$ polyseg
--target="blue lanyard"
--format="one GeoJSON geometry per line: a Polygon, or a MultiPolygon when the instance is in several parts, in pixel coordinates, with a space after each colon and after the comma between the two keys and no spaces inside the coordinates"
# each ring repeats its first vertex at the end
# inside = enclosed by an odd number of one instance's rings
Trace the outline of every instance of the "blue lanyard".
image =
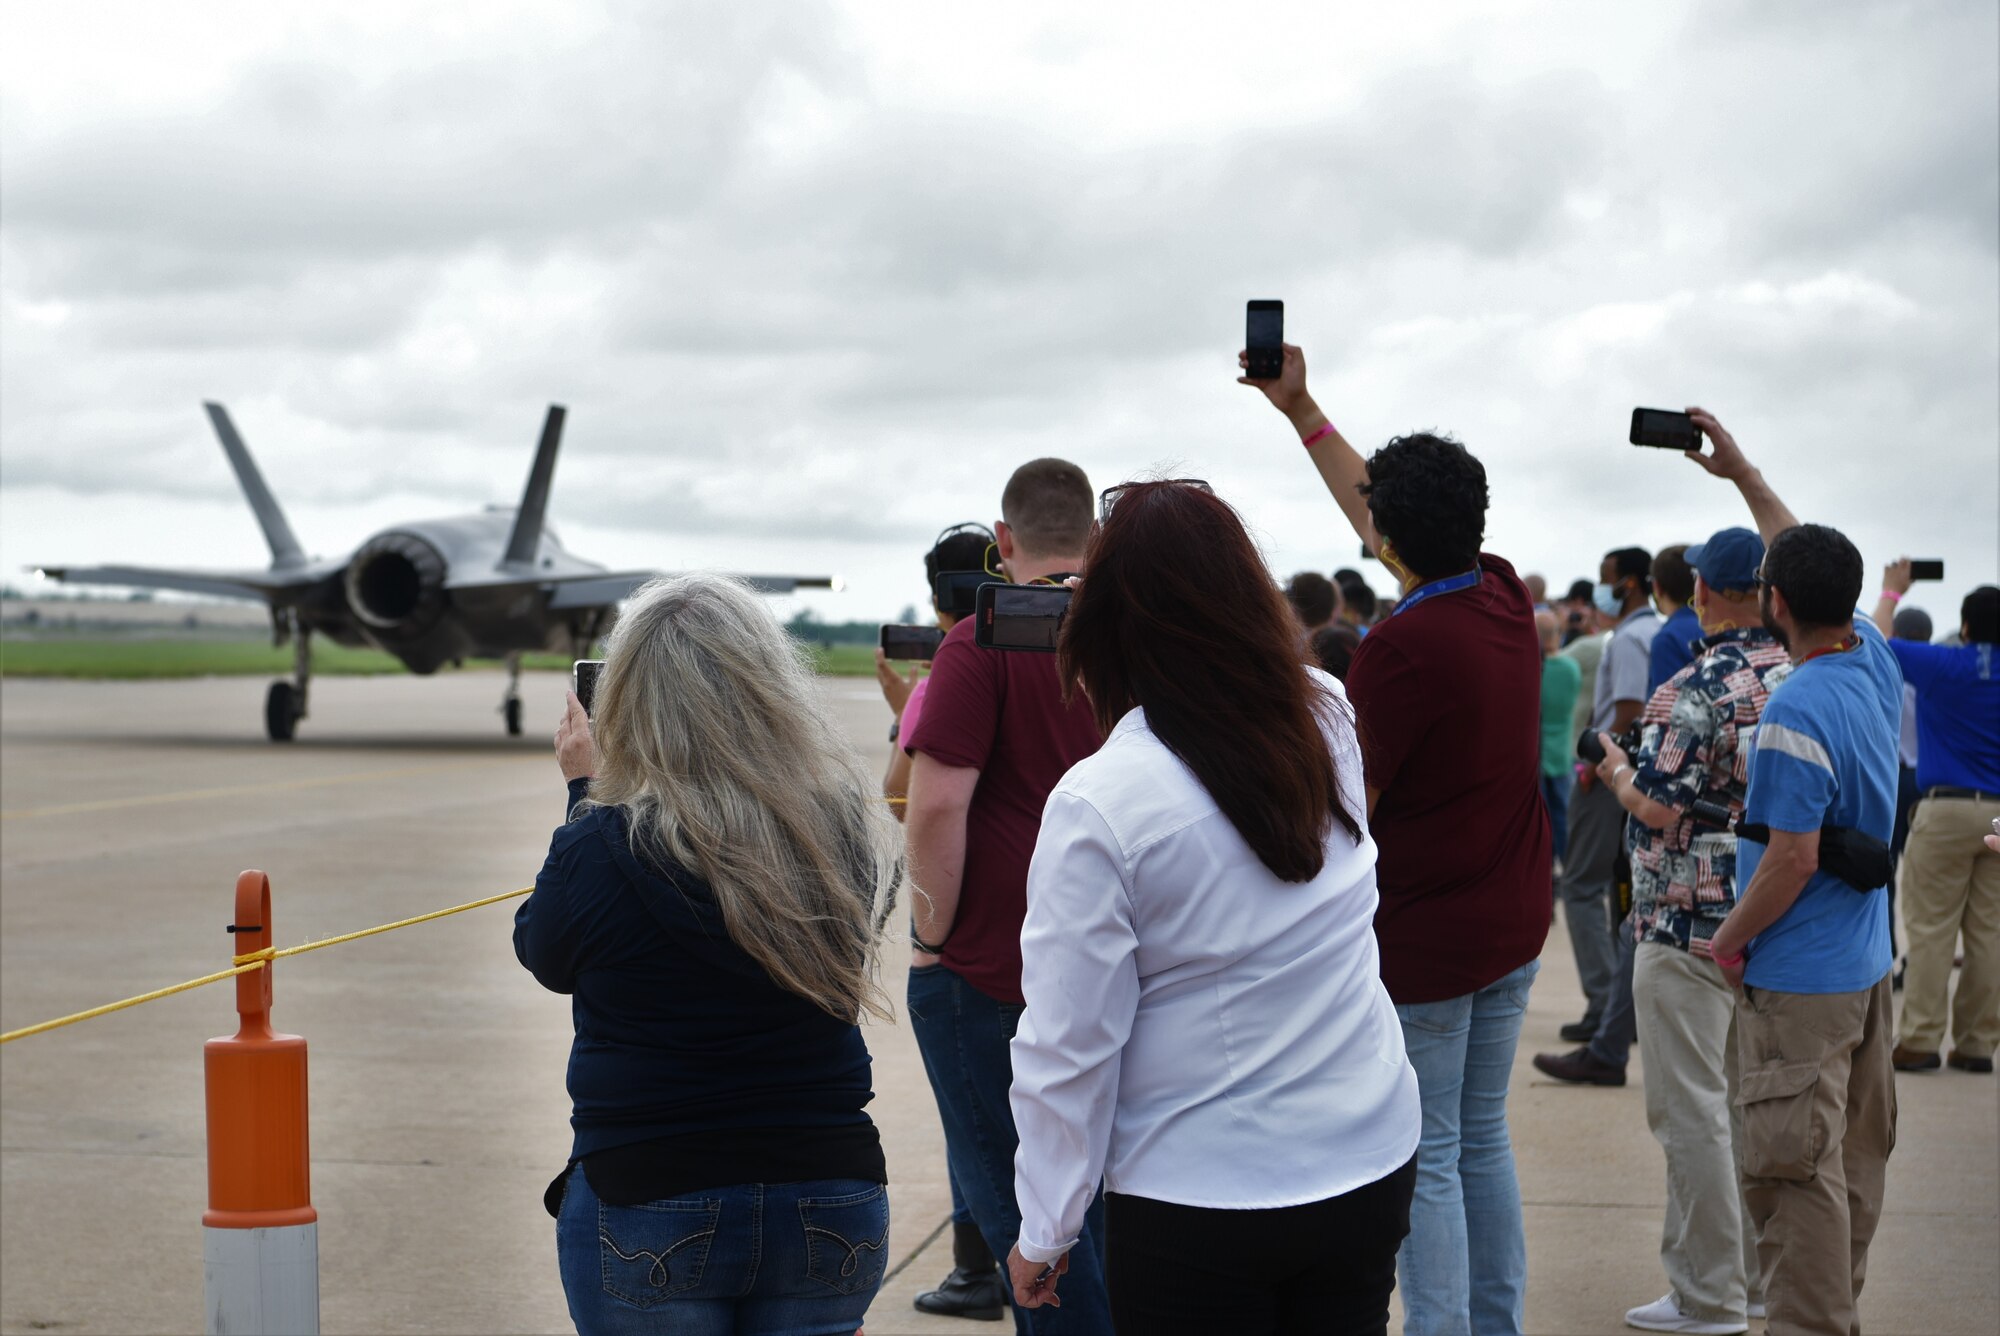
{"type": "Polygon", "coordinates": [[[1435,596],[1451,593],[1473,587],[1480,583],[1483,573],[1479,568],[1470,571],[1423,585],[1412,591],[1398,603],[1392,615],[1398,615],[1435,596]]]}

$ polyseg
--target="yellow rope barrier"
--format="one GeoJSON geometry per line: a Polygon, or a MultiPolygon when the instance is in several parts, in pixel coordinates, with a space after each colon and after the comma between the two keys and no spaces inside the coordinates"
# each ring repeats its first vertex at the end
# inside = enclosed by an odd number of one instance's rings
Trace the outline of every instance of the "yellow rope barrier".
{"type": "Polygon", "coordinates": [[[530,894],[534,888],[530,887],[488,897],[434,912],[330,938],[282,949],[272,948],[233,957],[233,962],[239,966],[253,966],[266,961],[301,954],[429,921],[530,894]]]}
{"type": "MultiPolygon", "coordinates": [[[[530,894],[534,888],[528,887],[394,922],[287,948],[266,948],[260,951],[232,957],[232,968],[140,995],[12,1031],[0,1033],[0,1044],[50,1031],[244,974],[273,960],[305,953],[418,924],[530,894]]],[[[889,797],[884,800],[892,806],[907,804],[907,798],[889,797]]]]}
{"type": "Polygon", "coordinates": [[[63,1027],[237,976],[263,967],[267,961],[320,949],[478,908],[531,893],[531,887],[484,898],[449,908],[331,938],[282,949],[268,948],[262,951],[234,957],[232,968],[147,993],[20,1029],[0,1034],[0,1044],[63,1027]]]}
{"type": "Polygon", "coordinates": [[[158,990],[24,1028],[0,1034],[0,1044],[52,1030],[162,998],[248,972],[262,966],[259,962],[239,966],[158,990]]]}

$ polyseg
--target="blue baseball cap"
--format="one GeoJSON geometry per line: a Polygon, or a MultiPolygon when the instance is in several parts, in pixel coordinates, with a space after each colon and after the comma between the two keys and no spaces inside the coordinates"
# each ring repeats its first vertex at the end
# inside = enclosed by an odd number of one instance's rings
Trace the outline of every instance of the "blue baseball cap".
{"type": "Polygon", "coordinates": [[[1732,527],[1716,532],[1706,542],[1689,547],[1683,557],[1710,588],[1726,592],[1743,592],[1755,588],[1766,546],[1756,532],[1740,527],[1732,527]]]}

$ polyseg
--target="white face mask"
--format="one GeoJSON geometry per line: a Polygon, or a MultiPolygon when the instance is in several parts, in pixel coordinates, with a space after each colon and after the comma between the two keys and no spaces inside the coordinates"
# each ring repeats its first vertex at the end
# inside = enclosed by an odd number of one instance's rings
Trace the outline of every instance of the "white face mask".
{"type": "Polygon", "coordinates": [[[1594,586],[1593,601],[1597,609],[1607,617],[1615,617],[1622,611],[1622,603],[1613,584],[1600,582],[1594,586]]]}

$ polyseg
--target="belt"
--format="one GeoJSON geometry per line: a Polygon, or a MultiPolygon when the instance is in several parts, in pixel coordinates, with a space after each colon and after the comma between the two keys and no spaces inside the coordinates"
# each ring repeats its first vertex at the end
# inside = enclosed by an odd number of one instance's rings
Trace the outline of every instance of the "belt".
{"type": "Polygon", "coordinates": [[[1943,798],[2000,801],[2000,795],[1969,788],[1939,785],[1931,787],[1924,792],[1924,798],[1943,798]]]}

